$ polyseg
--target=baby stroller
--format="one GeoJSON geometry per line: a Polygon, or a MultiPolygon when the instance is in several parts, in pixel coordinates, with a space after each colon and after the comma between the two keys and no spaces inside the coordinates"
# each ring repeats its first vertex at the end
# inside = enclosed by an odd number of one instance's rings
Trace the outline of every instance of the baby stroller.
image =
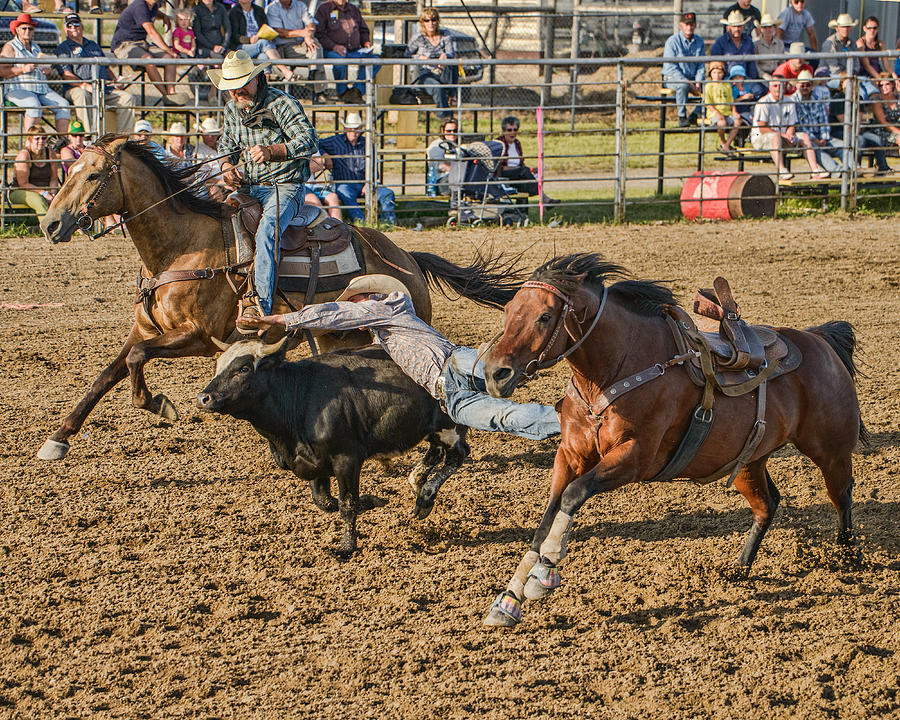
{"type": "Polygon", "coordinates": [[[527,226],[529,222],[526,208],[516,205],[510,195],[510,191],[496,176],[503,153],[503,144],[497,141],[477,141],[449,150],[445,158],[451,163],[448,178],[450,194],[450,206],[448,226],[454,226],[458,224],[477,226],[483,223],[497,223],[501,225],[527,226]]]}

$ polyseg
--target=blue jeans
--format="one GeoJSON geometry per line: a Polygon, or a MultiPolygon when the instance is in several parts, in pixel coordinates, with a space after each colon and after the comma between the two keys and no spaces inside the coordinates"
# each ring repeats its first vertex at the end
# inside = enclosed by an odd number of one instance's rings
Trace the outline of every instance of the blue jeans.
{"type": "Polygon", "coordinates": [[[451,113],[448,111],[450,92],[456,92],[455,88],[449,86],[458,84],[458,69],[451,65],[443,75],[450,82],[443,85],[441,76],[431,71],[420,72],[414,84],[420,87],[431,95],[436,107],[441,108],[436,114],[439,118],[451,117],[451,113]]]}
{"type": "Polygon", "coordinates": [[[890,170],[886,157],[886,152],[880,137],[874,132],[868,130],[860,133],[858,143],[858,149],[861,151],[867,148],[873,148],[876,165],[878,170],[886,171],[890,170]]]}
{"type": "Polygon", "coordinates": [[[276,187],[255,185],[249,187],[248,194],[261,203],[263,209],[255,238],[256,247],[255,251],[253,288],[257,295],[260,307],[266,315],[271,314],[276,277],[276,271],[279,259],[276,255],[276,211],[280,208],[280,229],[282,236],[292,219],[298,214],[303,204],[305,189],[303,184],[279,183],[276,203],[276,187]]]}
{"type": "MultiPolygon", "coordinates": [[[[364,212],[357,202],[358,198],[362,196],[364,184],[360,183],[336,183],[335,190],[339,197],[342,208],[351,220],[364,220],[364,212]]],[[[376,200],[380,210],[379,216],[381,221],[389,225],[396,225],[395,196],[393,190],[381,185],[376,185],[376,200]]]]}
{"type": "Polygon", "coordinates": [[[679,118],[685,118],[687,114],[687,110],[686,106],[689,93],[690,86],[689,82],[673,75],[664,76],[663,86],[669,89],[674,90],[677,109],[679,118]]]}
{"type": "Polygon", "coordinates": [[[467,347],[459,347],[452,353],[445,366],[443,376],[445,385],[446,405],[448,414],[456,423],[481,430],[509,433],[530,439],[540,440],[560,434],[560,425],[554,407],[537,404],[523,404],[490,396],[485,389],[484,363],[480,361],[474,371],[474,385],[472,381],[473,368],[478,354],[477,350],[467,347]]]}
{"type": "MultiPolygon", "coordinates": [[[[348,65],[333,65],[333,74],[336,81],[336,90],[339,95],[343,94],[347,89],[347,85],[344,81],[347,79],[348,65]]],[[[326,50],[323,57],[332,59],[337,58],[353,59],[379,57],[366,52],[348,50],[344,56],[332,50],[326,50]]],[[[360,66],[360,70],[358,80],[354,86],[363,94],[365,94],[365,79],[370,71],[372,78],[376,75],[380,66],[360,66]]]]}
{"type": "Polygon", "coordinates": [[[264,56],[267,50],[276,48],[270,40],[260,39],[255,43],[241,44],[238,49],[244,50],[250,57],[255,59],[264,56]]]}
{"type": "Polygon", "coordinates": [[[819,147],[814,145],[817,161],[824,169],[830,173],[843,172],[842,160],[843,156],[843,141],[835,138],[830,138],[828,142],[825,146],[819,147]]]}
{"type": "Polygon", "coordinates": [[[47,107],[53,109],[55,120],[70,119],[70,107],[68,101],[52,90],[44,94],[40,94],[21,89],[6,90],[5,98],[16,107],[25,108],[25,116],[32,118],[40,118],[42,114],[42,108],[47,107]]]}

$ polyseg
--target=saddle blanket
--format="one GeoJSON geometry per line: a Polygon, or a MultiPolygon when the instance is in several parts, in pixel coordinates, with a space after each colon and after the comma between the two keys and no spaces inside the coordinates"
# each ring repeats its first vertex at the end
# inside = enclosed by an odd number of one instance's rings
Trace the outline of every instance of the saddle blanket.
{"type": "MultiPolygon", "coordinates": [[[[339,253],[319,260],[319,275],[316,290],[321,293],[344,289],[351,279],[365,272],[364,258],[355,237],[349,246],[339,253]]],[[[284,255],[280,261],[278,273],[278,289],[284,292],[306,292],[310,275],[311,257],[303,255],[284,255]]]]}

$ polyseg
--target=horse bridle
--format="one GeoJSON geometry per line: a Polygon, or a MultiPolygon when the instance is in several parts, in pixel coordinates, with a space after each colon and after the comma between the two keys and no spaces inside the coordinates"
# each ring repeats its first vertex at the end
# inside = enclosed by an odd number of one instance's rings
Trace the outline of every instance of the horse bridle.
{"type": "MultiPolygon", "coordinates": [[[[79,228],[87,232],[92,226],[94,221],[90,216],[90,211],[105,190],[113,175],[118,177],[122,198],[124,203],[125,193],[121,173],[121,166],[122,146],[114,156],[104,148],[96,145],[92,145],[85,148],[84,152],[93,152],[106,158],[112,164],[105,169],[106,173],[86,202],[83,208],[76,217],[76,222],[79,228]]],[[[123,209],[121,213],[123,220],[127,215],[127,210],[123,209]]]]}
{"type": "Polygon", "coordinates": [[[602,298],[597,312],[589,328],[577,340],[567,326],[567,318],[570,313],[580,327],[586,318],[579,319],[576,314],[572,299],[552,284],[530,280],[523,283],[522,289],[528,288],[542,290],[550,293],[562,300],[563,307],[551,336],[538,355],[527,364],[522,374],[528,377],[532,377],[540,370],[548,368],[556,364],[570,355],[586,340],[596,326],[605,308],[608,292],[608,287],[604,285],[602,298]],[[560,332],[564,328],[574,343],[554,359],[547,361],[546,356],[555,344],[560,332]]]}

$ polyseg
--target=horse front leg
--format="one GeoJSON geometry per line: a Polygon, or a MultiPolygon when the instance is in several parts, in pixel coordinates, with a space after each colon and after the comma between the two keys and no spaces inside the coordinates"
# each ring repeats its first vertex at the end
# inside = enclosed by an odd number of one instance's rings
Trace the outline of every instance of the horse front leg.
{"type": "Polygon", "coordinates": [[[102,371],[92,384],[88,392],[64,420],[58,430],[48,438],[38,452],[38,458],[44,460],[58,460],[64,458],[70,449],[69,438],[79,431],[88,415],[107,392],[127,376],[126,359],[132,348],[143,336],[136,323],[132,328],[124,345],[117,357],[102,371]]]}
{"type": "Polygon", "coordinates": [[[152,396],[146,383],[143,370],[145,364],[152,359],[208,355],[212,354],[207,342],[208,336],[193,328],[187,330],[180,328],[162,334],[134,345],[127,354],[125,362],[130,376],[132,388],[132,400],[135,407],[155,413],[170,421],[178,420],[178,414],[176,408],[164,394],[152,396]]]}

